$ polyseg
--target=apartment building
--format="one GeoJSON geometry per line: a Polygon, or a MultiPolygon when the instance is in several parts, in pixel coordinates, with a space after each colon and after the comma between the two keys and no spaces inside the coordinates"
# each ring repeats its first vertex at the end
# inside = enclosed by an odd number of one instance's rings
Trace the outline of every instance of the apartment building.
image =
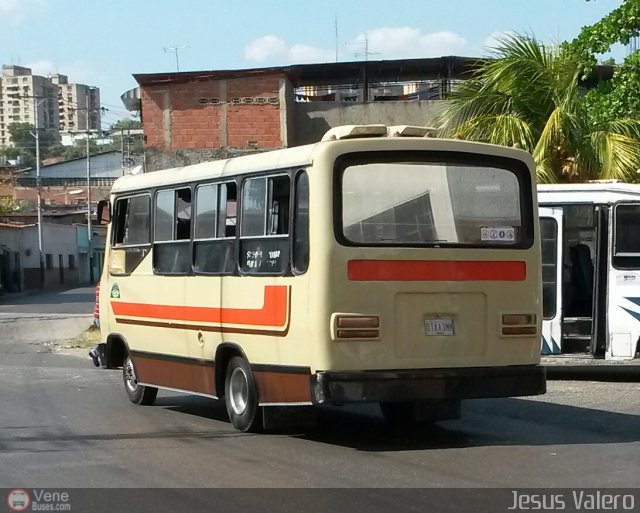
{"type": "Polygon", "coordinates": [[[99,131],[101,126],[100,93],[98,88],[82,84],[70,84],[66,75],[56,74],[49,77],[33,75],[30,68],[14,65],[3,65],[0,80],[0,147],[13,146],[8,128],[11,123],[29,123],[49,132],[59,141],[62,134],[92,131],[99,131]],[[38,115],[37,124],[34,116],[38,115]]]}
{"type": "Polygon", "coordinates": [[[56,74],[49,77],[52,82],[58,86],[58,99],[60,126],[59,131],[66,133],[72,133],[92,131],[99,131],[101,127],[100,92],[98,88],[82,84],[77,84],[69,83],[67,76],[60,74],[56,74]]]}
{"type": "Polygon", "coordinates": [[[2,65],[2,77],[0,81],[0,146],[11,146],[11,137],[7,127],[12,123],[26,123],[37,124],[40,129],[48,131],[58,138],[59,115],[58,110],[57,87],[48,78],[31,74],[31,69],[13,65],[2,65]],[[36,123],[36,114],[38,118],[36,123]]]}

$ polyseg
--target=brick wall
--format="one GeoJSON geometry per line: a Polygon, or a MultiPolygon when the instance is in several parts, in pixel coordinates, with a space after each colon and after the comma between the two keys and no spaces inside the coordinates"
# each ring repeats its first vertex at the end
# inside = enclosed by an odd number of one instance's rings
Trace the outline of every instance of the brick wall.
{"type": "MultiPolygon", "coordinates": [[[[270,75],[246,76],[238,78],[193,80],[189,82],[142,86],[142,116],[148,165],[150,155],[158,164],[162,159],[160,153],[178,155],[183,164],[189,164],[231,151],[255,151],[285,147],[287,142],[282,140],[281,115],[280,84],[285,75],[277,73],[270,75]]],[[[162,169],[153,164],[147,168],[162,169]]]]}

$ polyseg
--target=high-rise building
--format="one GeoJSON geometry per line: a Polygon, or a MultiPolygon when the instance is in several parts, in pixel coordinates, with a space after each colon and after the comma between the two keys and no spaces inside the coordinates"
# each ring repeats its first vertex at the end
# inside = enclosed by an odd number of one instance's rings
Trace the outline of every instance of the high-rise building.
{"type": "Polygon", "coordinates": [[[67,133],[73,133],[90,131],[95,132],[99,131],[101,127],[100,92],[98,88],[82,84],[72,84],[68,83],[68,77],[60,74],[50,75],[51,81],[58,86],[58,98],[60,125],[60,132],[67,133]]]}
{"type": "Polygon", "coordinates": [[[2,65],[2,77],[0,81],[0,146],[12,146],[12,141],[7,127],[12,123],[29,123],[33,125],[38,125],[39,129],[49,132],[57,139],[59,139],[59,120],[57,90],[57,86],[45,77],[32,75],[31,69],[13,65],[2,65]],[[38,118],[37,124],[35,119],[36,114],[38,118]]]}
{"type": "Polygon", "coordinates": [[[35,116],[38,116],[37,128],[51,133],[56,140],[60,140],[61,134],[95,132],[99,131],[101,126],[100,93],[98,88],[82,84],[69,84],[67,75],[56,74],[49,77],[33,75],[30,68],[13,65],[3,65],[0,80],[0,148],[13,146],[8,128],[11,123],[29,123],[36,126],[35,116]]]}

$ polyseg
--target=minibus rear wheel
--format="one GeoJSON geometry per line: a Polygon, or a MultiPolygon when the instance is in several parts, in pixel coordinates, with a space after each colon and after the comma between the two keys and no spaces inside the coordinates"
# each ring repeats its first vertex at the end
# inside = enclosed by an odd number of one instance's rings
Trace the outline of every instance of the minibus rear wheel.
{"type": "Polygon", "coordinates": [[[154,402],[158,392],[157,388],[139,384],[137,378],[133,361],[128,354],[123,364],[123,380],[126,392],[129,398],[134,404],[141,405],[150,405],[154,402]]]}
{"type": "Polygon", "coordinates": [[[233,426],[238,430],[245,432],[256,432],[262,430],[262,410],[259,405],[257,387],[249,365],[245,359],[239,356],[235,356],[230,359],[225,376],[225,403],[229,418],[233,426]]]}

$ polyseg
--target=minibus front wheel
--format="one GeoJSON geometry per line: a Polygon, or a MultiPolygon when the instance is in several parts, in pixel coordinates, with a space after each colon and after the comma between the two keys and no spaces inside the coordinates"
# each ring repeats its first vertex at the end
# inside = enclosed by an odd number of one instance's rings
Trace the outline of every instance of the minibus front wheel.
{"type": "Polygon", "coordinates": [[[123,365],[123,380],[126,392],[129,398],[134,404],[141,405],[150,405],[154,402],[158,392],[157,388],[142,385],[138,382],[133,361],[130,355],[127,355],[123,365]]]}
{"type": "Polygon", "coordinates": [[[262,410],[259,404],[257,387],[249,365],[245,359],[239,356],[235,356],[230,359],[225,376],[225,403],[229,418],[233,426],[237,429],[244,432],[256,432],[262,429],[262,410]]]}

